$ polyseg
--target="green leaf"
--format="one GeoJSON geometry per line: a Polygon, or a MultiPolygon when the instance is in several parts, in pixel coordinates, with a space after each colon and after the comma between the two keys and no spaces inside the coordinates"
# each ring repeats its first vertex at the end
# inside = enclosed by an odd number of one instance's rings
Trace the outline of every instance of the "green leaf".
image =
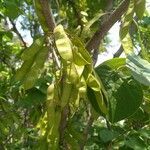
{"type": "Polygon", "coordinates": [[[24,56],[25,59],[26,57],[25,61],[21,67],[22,68],[18,69],[15,77],[16,79],[17,80],[22,82],[25,89],[25,90],[29,89],[33,87],[36,81],[40,75],[42,68],[43,70],[44,63],[48,55],[48,51],[49,52],[47,47],[44,47],[34,54],[32,52],[32,57],[28,59],[27,58],[27,57],[31,56],[29,55],[31,52],[32,51],[27,51],[24,56]],[[28,53],[29,56],[27,56],[27,53],[28,53]]]}
{"type": "Polygon", "coordinates": [[[46,95],[41,92],[41,91],[36,88],[31,88],[33,89],[30,89],[27,93],[25,97],[23,97],[23,98],[20,102],[19,100],[19,105],[22,107],[33,108],[34,105],[34,107],[43,103],[46,99],[46,95]]]}
{"type": "MultiPolygon", "coordinates": [[[[84,62],[84,64],[86,60],[86,64],[91,64],[92,62],[91,56],[90,55],[86,49],[85,46],[79,38],[80,37],[73,36],[72,39],[73,46],[76,48],[73,48],[73,54],[74,52],[74,51],[78,53],[78,56],[79,54],[82,58],[84,62]]],[[[77,63],[78,66],[78,63],[76,59],[78,59],[74,57],[74,62],[77,63]]]]}
{"type": "Polygon", "coordinates": [[[123,17],[121,26],[120,31],[120,36],[121,40],[125,38],[129,30],[129,27],[133,19],[134,9],[134,0],[130,0],[130,3],[127,11],[123,17]]]}
{"type": "Polygon", "coordinates": [[[29,89],[33,87],[36,81],[40,75],[41,71],[42,70],[46,59],[48,55],[48,49],[47,47],[43,47],[38,53],[36,56],[33,64],[32,67],[31,67],[29,72],[27,72],[26,76],[23,82],[23,83],[25,90],[29,89]]]}
{"type": "Polygon", "coordinates": [[[100,91],[101,87],[99,81],[95,78],[97,77],[94,77],[91,73],[88,77],[87,81],[87,85],[92,89],[95,91],[100,91]]]}
{"type": "Polygon", "coordinates": [[[102,11],[98,12],[97,14],[95,14],[94,18],[93,18],[85,24],[85,25],[82,32],[83,35],[87,33],[91,26],[99,19],[101,18],[99,17],[101,17],[107,13],[102,13],[102,11]]]}
{"type": "Polygon", "coordinates": [[[4,1],[3,5],[5,9],[4,10],[4,14],[10,18],[13,19],[15,19],[22,13],[20,9],[19,8],[17,3],[13,1],[5,0],[7,1],[4,1]]]}
{"type": "Polygon", "coordinates": [[[121,28],[120,29],[120,33],[119,33],[120,35],[121,43],[126,54],[128,54],[132,52],[133,50],[133,46],[132,41],[130,37],[129,30],[130,25],[133,20],[134,10],[134,0],[130,0],[130,3],[127,11],[124,16],[122,20],[121,28]]]}
{"type": "Polygon", "coordinates": [[[142,102],[143,96],[142,90],[140,86],[136,81],[131,78],[122,77],[119,73],[114,71],[109,67],[105,65],[101,65],[95,69],[102,82],[104,86],[108,96],[109,116],[108,116],[110,121],[112,122],[116,122],[126,118],[133,114],[140,106],[142,102]]]}
{"type": "Polygon", "coordinates": [[[145,128],[146,129],[141,129],[138,131],[141,136],[146,138],[149,139],[150,139],[150,130],[145,128]]]}
{"type": "Polygon", "coordinates": [[[103,99],[103,96],[100,90],[98,93],[98,91],[94,91],[92,88],[88,87],[87,88],[87,95],[88,99],[90,102],[95,111],[101,115],[103,114],[107,114],[107,110],[106,105],[103,99]]]}
{"type": "Polygon", "coordinates": [[[32,59],[38,52],[41,48],[44,43],[44,39],[46,38],[43,37],[39,37],[41,38],[36,39],[29,48],[25,49],[24,52],[23,52],[21,57],[22,59],[22,60],[26,61],[24,60],[32,59]]]}
{"type": "Polygon", "coordinates": [[[68,75],[67,73],[67,78],[70,83],[75,83],[76,85],[79,81],[79,75],[74,64],[72,62],[69,67],[67,69],[68,75]]]}
{"type": "Polygon", "coordinates": [[[106,129],[104,129],[100,131],[100,137],[102,140],[102,141],[106,143],[113,140],[115,137],[119,135],[119,133],[117,132],[106,129]]]}
{"type": "Polygon", "coordinates": [[[73,56],[72,51],[71,42],[64,30],[63,26],[61,25],[57,25],[59,26],[56,26],[54,30],[54,34],[55,38],[56,46],[60,55],[63,59],[67,61],[71,61],[73,60],[73,56]]]}
{"type": "Polygon", "coordinates": [[[76,49],[74,49],[73,54],[74,59],[74,63],[79,66],[83,66],[87,64],[89,64],[86,59],[84,59],[82,55],[81,56],[81,52],[80,54],[76,49]]]}
{"type": "Polygon", "coordinates": [[[28,72],[29,72],[31,67],[33,63],[33,60],[31,59],[27,61],[26,61],[22,64],[21,68],[18,69],[15,76],[15,80],[22,81],[25,77],[28,72]]]}
{"type": "Polygon", "coordinates": [[[131,38],[128,32],[125,37],[121,40],[121,43],[123,47],[125,54],[129,54],[133,52],[133,46],[131,38]]]}
{"type": "Polygon", "coordinates": [[[147,150],[146,145],[144,141],[145,140],[143,140],[139,137],[135,135],[130,137],[129,136],[128,140],[125,141],[125,145],[135,150],[147,150]]]}
{"type": "Polygon", "coordinates": [[[134,3],[135,7],[134,5],[135,8],[135,12],[138,18],[141,19],[142,19],[144,12],[145,12],[146,0],[134,0],[135,5],[134,3]]]}
{"type": "Polygon", "coordinates": [[[123,66],[125,66],[126,62],[125,60],[127,59],[124,58],[112,58],[114,59],[110,59],[102,63],[101,65],[105,65],[111,68],[112,69],[117,69],[123,66]]]}
{"type": "Polygon", "coordinates": [[[147,86],[150,86],[150,63],[147,61],[141,58],[139,57],[141,56],[136,56],[136,55],[132,53],[133,54],[127,55],[127,62],[126,60],[127,66],[131,71],[132,76],[139,82],[147,86]]]}

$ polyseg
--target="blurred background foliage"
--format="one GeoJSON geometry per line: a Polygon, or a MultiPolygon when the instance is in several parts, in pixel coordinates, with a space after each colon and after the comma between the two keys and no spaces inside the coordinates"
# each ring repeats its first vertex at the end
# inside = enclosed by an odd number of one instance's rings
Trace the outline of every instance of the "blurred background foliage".
{"type": "MultiPolygon", "coordinates": [[[[24,32],[30,35],[33,40],[40,36],[43,32],[34,9],[32,0],[0,0],[0,150],[7,149],[37,149],[39,141],[40,140],[37,125],[41,117],[43,117],[45,109],[45,103],[47,87],[52,82],[53,78],[52,70],[53,68],[51,59],[48,59],[44,67],[44,70],[33,88],[26,91],[18,84],[14,82],[14,75],[21,64],[20,56],[24,50],[29,44],[25,42],[21,34],[24,32]],[[16,25],[19,21],[21,33],[16,25]]],[[[103,116],[99,117],[94,110],[94,116],[93,125],[89,128],[88,139],[85,145],[85,150],[115,149],[126,150],[132,149],[139,150],[150,149],[150,87],[139,85],[142,87],[142,91],[144,95],[142,104],[138,110],[134,114],[120,122],[110,124],[103,116]]],[[[77,1],[69,0],[51,0],[52,10],[57,24],[62,23],[67,29],[68,33],[75,34],[81,38],[85,42],[90,38],[104,19],[103,17],[103,13],[110,13],[120,4],[121,0],[114,0],[112,4],[108,5],[108,0],[75,0],[77,1]],[[88,27],[81,35],[80,33],[86,25],[88,27]]],[[[78,108],[74,111],[72,116],[70,116],[67,131],[65,131],[71,134],[66,134],[66,139],[74,146],[70,149],[78,149],[78,145],[84,142],[83,135],[82,137],[83,131],[87,124],[88,116],[87,108],[90,106],[88,101],[83,100],[78,108]]],[[[134,27],[133,34],[133,40],[136,48],[137,47],[142,44],[145,53],[142,56],[142,51],[140,54],[143,58],[146,54],[145,60],[146,58],[150,63],[150,14],[146,12],[141,20],[137,21],[137,27],[134,27]]],[[[117,78],[121,79],[128,82],[134,79],[129,79],[128,73],[122,69],[121,71],[116,69],[116,70],[100,67],[104,72],[100,71],[106,80],[109,76],[107,75],[112,75],[112,80],[108,79],[105,83],[106,88],[111,89],[121,83],[115,83],[117,78]],[[112,85],[108,88],[107,85],[108,80],[112,85]]],[[[105,46],[109,44],[109,39],[106,35],[100,48],[100,52],[105,50],[105,46]]],[[[109,92],[115,92],[110,90],[109,92]]]]}

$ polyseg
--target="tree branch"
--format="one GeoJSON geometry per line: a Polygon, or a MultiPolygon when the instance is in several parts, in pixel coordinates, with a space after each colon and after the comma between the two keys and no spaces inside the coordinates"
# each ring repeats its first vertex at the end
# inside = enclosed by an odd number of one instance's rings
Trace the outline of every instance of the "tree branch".
{"type": "Polygon", "coordinates": [[[96,50],[97,52],[98,50],[98,49],[102,39],[103,39],[105,35],[110,29],[121,17],[126,11],[129,5],[130,1],[131,0],[124,0],[118,7],[117,9],[112,12],[112,13],[105,22],[101,25],[100,26],[93,36],[89,41],[86,46],[87,50],[90,52],[94,50],[94,54],[96,50]]]}
{"type": "Polygon", "coordinates": [[[64,138],[65,134],[65,130],[67,126],[67,119],[70,112],[68,103],[63,109],[61,113],[61,119],[59,129],[60,137],[60,141],[59,142],[60,148],[64,148],[67,149],[67,144],[64,138]]]}
{"type": "Polygon", "coordinates": [[[24,40],[22,36],[19,32],[17,28],[16,27],[15,23],[10,19],[9,20],[12,25],[12,29],[17,35],[21,41],[25,49],[26,48],[27,48],[26,42],[24,40]]]}
{"type": "Polygon", "coordinates": [[[52,33],[56,25],[55,24],[54,17],[53,19],[52,11],[50,5],[49,0],[39,0],[42,8],[42,12],[46,21],[47,26],[52,33]]]}
{"type": "Polygon", "coordinates": [[[123,46],[121,45],[117,51],[113,56],[113,58],[118,57],[122,54],[123,50],[123,46]]]}

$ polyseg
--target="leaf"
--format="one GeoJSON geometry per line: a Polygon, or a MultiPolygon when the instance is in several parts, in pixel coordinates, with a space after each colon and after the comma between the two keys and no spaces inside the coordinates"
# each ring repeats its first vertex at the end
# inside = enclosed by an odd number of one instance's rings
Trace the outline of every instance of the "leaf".
{"type": "Polygon", "coordinates": [[[133,52],[133,46],[131,38],[128,32],[125,37],[121,40],[121,43],[123,47],[125,54],[129,54],[133,52]]]}
{"type": "Polygon", "coordinates": [[[29,48],[25,49],[23,53],[22,52],[22,56],[21,57],[23,61],[24,59],[24,61],[29,59],[33,59],[33,58],[38,52],[41,48],[44,42],[45,37],[44,39],[44,37],[39,37],[41,38],[36,39],[29,48]]]}
{"type": "Polygon", "coordinates": [[[140,135],[148,139],[150,139],[150,130],[145,128],[146,129],[142,128],[144,129],[141,129],[138,131],[140,135]]]}
{"type": "Polygon", "coordinates": [[[20,9],[19,8],[17,3],[12,1],[7,0],[3,2],[3,5],[5,9],[4,10],[4,14],[10,18],[13,19],[15,19],[22,13],[20,9]]]}
{"type": "Polygon", "coordinates": [[[71,61],[73,60],[73,56],[72,51],[71,42],[67,35],[66,34],[62,25],[57,25],[59,26],[56,26],[54,30],[54,34],[55,38],[56,46],[60,55],[63,59],[67,61],[71,61]]]}
{"type": "Polygon", "coordinates": [[[100,131],[100,137],[102,140],[102,141],[106,143],[113,140],[115,138],[117,138],[115,137],[119,135],[119,133],[117,132],[106,129],[104,129],[100,131]]]}
{"type": "Polygon", "coordinates": [[[139,57],[141,56],[136,56],[136,55],[132,53],[132,54],[127,55],[127,61],[126,59],[127,66],[131,71],[132,76],[139,82],[147,86],[150,86],[150,63],[147,61],[141,58],[139,57]]]}
{"type": "MultiPolygon", "coordinates": [[[[75,50],[77,52],[78,52],[80,56],[83,56],[81,57],[85,60],[83,61],[86,61],[87,64],[91,64],[92,62],[91,56],[90,55],[86,49],[85,46],[79,38],[80,37],[72,36],[72,40],[73,46],[76,48],[73,48],[73,54],[75,50]]],[[[75,59],[77,58],[74,58],[74,61],[77,62],[75,59]]]]}
{"type": "Polygon", "coordinates": [[[117,69],[121,67],[126,65],[126,59],[124,58],[112,58],[114,59],[110,59],[102,63],[101,65],[105,65],[111,68],[112,69],[117,69]]]}
{"type": "Polygon", "coordinates": [[[106,14],[107,13],[102,13],[102,11],[98,12],[100,13],[95,14],[94,18],[93,18],[85,24],[84,28],[83,29],[82,34],[86,34],[87,31],[88,33],[88,31],[93,24],[99,19],[101,19],[99,18],[106,14]]]}
{"type": "Polygon", "coordinates": [[[41,71],[42,70],[46,59],[48,55],[48,49],[47,47],[43,47],[38,53],[36,56],[33,64],[32,67],[31,67],[29,72],[27,72],[26,76],[23,82],[23,83],[25,90],[29,89],[33,87],[36,81],[40,75],[41,71]]]}
{"type": "Polygon", "coordinates": [[[130,0],[130,3],[127,11],[123,17],[121,26],[120,31],[120,37],[122,41],[126,36],[129,30],[129,27],[133,19],[134,9],[134,0],[130,0]]]}
{"type": "Polygon", "coordinates": [[[74,63],[79,66],[83,66],[87,64],[89,64],[86,59],[84,59],[82,55],[81,56],[81,52],[80,54],[77,50],[74,49],[73,53],[74,63]]]}
{"type": "Polygon", "coordinates": [[[88,77],[87,81],[87,85],[92,89],[95,91],[100,91],[101,87],[99,82],[91,73],[88,77]]]}
{"type": "Polygon", "coordinates": [[[135,135],[130,137],[125,141],[125,145],[135,150],[141,150],[142,149],[143,150],[147,150],[146,145],[144,141],[144,140],[139,137],[138,137],[135,135]]]}
{"type": "Polygon", "coordinates": [[[87,95],[88,99],[96,112],[100,114],[100,115],[108,113],[107,112],[106,104],[104,103],[103,96],[100,90],[98,93],[98,91],[94,91],[92,88],[88,87],[87,88],[87,95]]]}
{"type": "Polygon", "coordinates": [[[89,75],[87,81],[86,80],[87,86],[87,94],[88,98],[95,109],[96,111],[101,113],[102,112],[104,114],[108,113],[107,112],[106,104],[105,104],[103,96],[101,90],[101,86],[99,81],[95,72],[94,71],[94,75],[90,74],[89,75]]]}
{"type": "Polygon", "coordinates": [[[41,91],[36,88],[34,88],[30,89],[27,93],[27,94],[19,103],[19,104],[21,107],[32,108],[43,103],[44,101],[45,99],[46,101],[46,95],[41,92],[41,91]]]}
{"type": "Polygon", "coordinates": [[[75,65],[76,70],[79,77],[79,79],[82,75],[83,74],[84,66],[81,66],[75,65]]]}
{"type": "Polygon", "coordinates": [[[138,18],[141,19],[142,19],[144,12],[145,12],[146,0],[134,0],[134,6],[135,4],[134,8],[135,6],[135,12],[138,18]]]}
{"type": "MultiPolygon", "coordinates": [[[[25,61],[21,67],[22,68],[18,69],[15,77],[16,80],[21,81],[25,89],[25,90],[29,89],[33,87],[36,81],[40,75],[42,68],[43,70],[44,63],[48,55],[48,51],[49,52],[47,47],[44,47],[38,51],[36,55],[35,53],[34,55],[32,54],[34,53],[30,54],[33,55],[33,56],[30,58],[26,60],[25,61]]],[[[29,54],[28,52],[32,52],[31,51],[26,52],[29,54]]],[[[27,56],[23,58],[25,58],[28,56],[24,55],[25,56],[27,56]]]]}
{"type": "Polygon", "coordinates": [[[15,80],[22,81],[23,80],[30,69],[33,63],[33,61],[31,58],[29,61],[25,61],[22,65],[21,68],[18,69],[15,76],[15,80]]]}
{"type": "Polygon", "coordinates": [[[67,76],[67,80],[71,83],[75,83],[76,85],[79,81],[79,76],[75,66],[72,62],[67,69],[67,73],[68,71],[67,76]]]}
{"type": "Polygon", "coordinates": [[[134,80],[131,78],[124,77],[124,78],[117,72],[114,71],[109,67],[105,65],[100,65],[100,66],[96,68],[96,72],[101,79],[107,93],[108,98],[109,114],[109,120],[112,122],[116,122],[126,118],[133,114],[140,106],[142,102],[143,97],[143,93],[141,88],[139,84],[134,80]]]}

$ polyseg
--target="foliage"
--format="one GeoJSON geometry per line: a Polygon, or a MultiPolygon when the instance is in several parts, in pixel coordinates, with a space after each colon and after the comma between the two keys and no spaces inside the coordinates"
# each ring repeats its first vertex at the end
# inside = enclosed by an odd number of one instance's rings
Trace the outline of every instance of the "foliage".
{"type": "Polygon", "coordinates": [[[75,1],[69,0],[59,0],[50,2],[47,0],[27,0],[23,1],[15,0],[0,0],[0,88],[0,149],[33,149],[48,150],[67,149],[74,150],[83,149],[87,150],[112,149],[150,149],[150,139],[150,61],[149,48],[150,34],[149,22],[150,18],[149,14],[145,9],[146,0],[134,0],[115,1],[97,0],[79,0],[75,1]],[[113,58],[104,62],[97,67],[94,64],[95,59],[98,55],[97,51],[91,46],[97,44],[99,49],[108,45],[107,34],[109,30],[115,22],[120,21],[121,17],[120,39],[126,58],[113,58]],[[28,30],[34,42],[30,46],[24,40],[21,34],[28,30]],[[103,34],[102,39],[95,38],[99,32],[103,34]],[[16,26],[20,21],[21,29],[16,26]],[[89,41],[93,43],[89,46],[89,41]],[[118,15],[116,19],[114,14],[118,15]],[[134,53],[138,50],[138,54],[134,53]]]}

